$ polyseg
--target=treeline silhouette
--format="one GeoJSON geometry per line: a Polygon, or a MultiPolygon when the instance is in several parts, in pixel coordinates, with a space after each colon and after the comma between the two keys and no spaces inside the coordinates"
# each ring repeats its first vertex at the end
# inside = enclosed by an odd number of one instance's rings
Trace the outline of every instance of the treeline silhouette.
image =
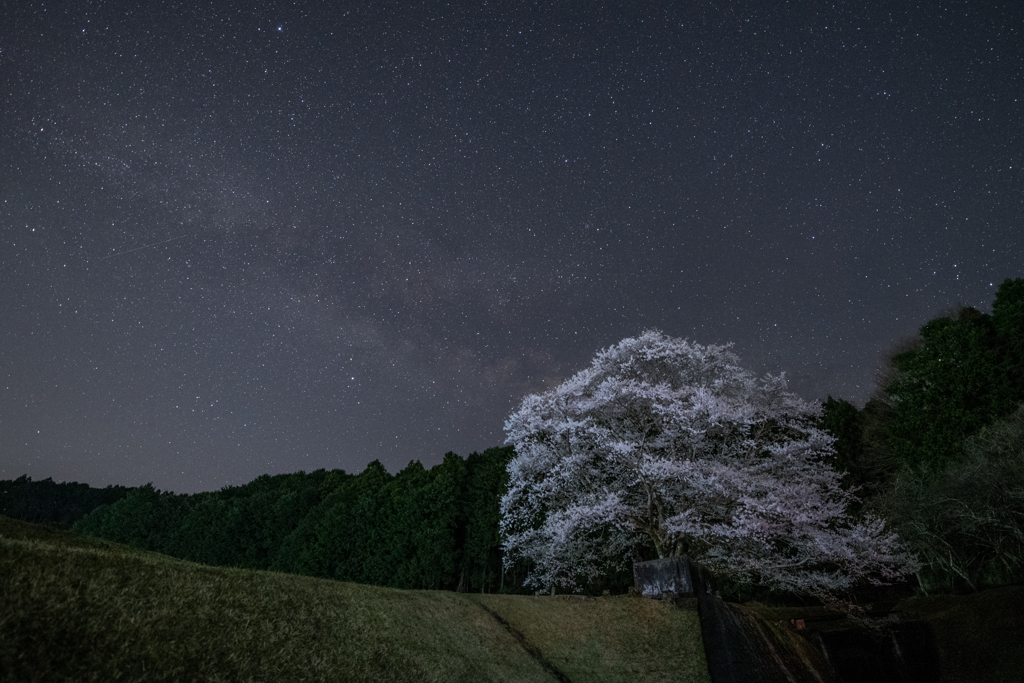
{"type": "Polygon", "coordinates": [[[123,486],[109,486],[105,488],[93,488],[86,484],[75,482],[54,483],[51,478],[35,481],[24,475],[14,480],[0,480],[0,514],[30,522],[68,528],[97,507],[111,504],[125,497],[131,489],[123,486]]]}
{"type": "Polygon", "coordinates": [[[499,503],[511,447],[489,449],[464,459],[452,452],[445,455],[443,462],[428,470],[415,461],[393,476],[376,460],[355,476],[340,470],[261,476],[249,483],[212,492],[184,495],[162,492],[148,485],[131,490],[124,499],[95,509],[73,527],[78,531],[204,564],[280,571],[399,588],[496,592],[518,586],[525,572],[503,571],[498,531],[499,503]]]}

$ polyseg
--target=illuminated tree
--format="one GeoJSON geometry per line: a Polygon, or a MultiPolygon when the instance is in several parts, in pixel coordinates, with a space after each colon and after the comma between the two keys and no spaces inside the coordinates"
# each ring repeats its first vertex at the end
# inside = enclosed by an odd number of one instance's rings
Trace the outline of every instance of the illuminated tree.
{"type": "Polygon", "coordinates": [[[834,438],[816,426],[821,407],[787,392],[783,376],[758,379],[740,367],[729,346],[704,346],[650,331],[599,352],[589,367],[551,391],[526,397],[504,426],[517,455],[509,464],[509,486],[501,505],[507,562],[529,557],[536,564],[527,585],[574,587],[599,573],[609,558],[624,561],[624,551],[648,536],[660,557],[688,555],[715,572],[780,589],[829,598],[861,581],[881,584],[915,570],[916,564],[877,517],[854,521],[846,512],[855,497],[840,487],[841,474],[829,465],[834,438]]]}

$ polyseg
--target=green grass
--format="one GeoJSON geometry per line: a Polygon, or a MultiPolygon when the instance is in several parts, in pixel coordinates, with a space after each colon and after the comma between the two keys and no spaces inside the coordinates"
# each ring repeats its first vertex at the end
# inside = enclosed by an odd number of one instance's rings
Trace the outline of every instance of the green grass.
{"type": "Polygon", "coordinates": [[[612,597],[581,599],[576,596],[529,598],[499,595],[478,595],[473,598],[498,614],[530,643],[537,645],[547,660],[572,681],[632,682],[637,681],[708,681],[704,651],[699,634],[700,624],[696,610],[682,610],[665,601],[653,601],[640,598],[612,597]]]}
{"type": "Polygon", "coordinates": [[[583,600],[396,590],[275,573],[209,567],[0,517],[0,681],[552,681],[554,669],[573,681],[708,681],[696,612],[677,609],[665,603],[622,597],[583,600]]]}

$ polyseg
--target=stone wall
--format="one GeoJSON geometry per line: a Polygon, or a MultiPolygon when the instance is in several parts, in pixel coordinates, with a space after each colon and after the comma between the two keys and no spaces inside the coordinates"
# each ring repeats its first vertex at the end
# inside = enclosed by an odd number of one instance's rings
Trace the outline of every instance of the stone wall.
{"type": "Polygon", "coordinates": [[[696,596],[700,618],[702,638],[712,683],[835,683],[839,680],[824,656],[799,635],[771,624],[737,606],[728,604],[716,595],[713,577],[703,567],[684,558],[668,558],[633,564],[636,589],[645,596],[653,598],[674,598],[696,596]]]}

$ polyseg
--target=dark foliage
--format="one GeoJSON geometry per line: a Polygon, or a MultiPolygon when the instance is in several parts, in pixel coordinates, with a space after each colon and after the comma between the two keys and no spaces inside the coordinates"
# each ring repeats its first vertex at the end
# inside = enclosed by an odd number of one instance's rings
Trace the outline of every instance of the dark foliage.
{"type": "Polygon", "coordinates": [[[834,446],[836,451],[836,457],[834,463],[836,468],[849,474],[854,472],[857,468],[857,464],[862,460],[862,436],[864,417],[852,403],[842,399],[837,400],[829,396],[823,407],[823,414],[820,427],[829,431],[836,439],[834,446]]]}
{"type": "Polygon", "coordinates": [[[979,433],[983,427],[1009,415],[1024,398],[1024,290],[1024,279],[1005,280],[998,290],[991,316],[968,307],[961,308],[952,315],[931,320],[920,329],[919,343],[898,352],[891,358],[892,368],[883,382],[881,399],[890,407],[884,428],[889,454],[898,465],[938,472],[962,458],[965,439],[979,433]]]}
{"type": "Polygon", "coordinates": [[[22,476],[17,479],[0,481],[0,514],[12,518],[35,523],[47,524],[63,528],[68,528],[99,506],[113,503],[125,497],[131,489],[120,486],[109,486],[105,488],[94,488],[85,484],[74,482],[56,483],[50,478],[34,482],[29,476],[22,476]]]}
{"type": "Polygon", "coordinates": [[[917,579],[925,589],[970,590],[1024,580],[1024,411],[1024,335],[1024,279],[1005,280],[998,290],[991,316],[965,306],[951,314],[930,321],[921,328],[919,337],[904,344],[892,354],[877,395],[860,412],[845,402],[828,399],[823,424],[837,437],[838,462],[851,473],[851,482],[859,487],[867,509],[885,517],[925,565],[917,579]]]}
{"type": "Polygon", "coordinates": [[[912,547],[924,564],[918,578],[922,587],[928,590],[974,590],[1024,581],[1024,409],[1023,405],[1007,418],[985,427],[980,434],[967,440],[964,457],[939,472],[905,469],[870,501],[874,510],[891,520],[906,542],[912,547]]]}
{"type": "Polygon", "coordinates": [[[972,308],[963,308],[954,316],[930,321],[919,330],[922,342],[919,347],[896,355],[893,360],[896,371],[884,390],[892,410],[887,427],[889,444],[895,459],[913,468],[941,469],[961,456],[963,439],[977,432],[984,425],[1012,409],[1004,375],[1000,371],[1000,349],[992,318],[972,308]]]}
{"type": "Polygon", "coordinates": [[[123,500],[98,508],[75,525],[77,531],[206,564],[281,571],[389,587],[489,592],[518,591],[526,568],[503,569],[498,527],[500,498],[506,482],[506,464],[512,456],[511,446],[472,454],[466,459],[448,452],[442,463],[428,470],[415,461],[393,476],[376,460],[357,476],[337,470],[260,477],[244,486],[229,487],[216,492],[184,495],[162,492],[149,485],[131,490],[123,500]]]}

